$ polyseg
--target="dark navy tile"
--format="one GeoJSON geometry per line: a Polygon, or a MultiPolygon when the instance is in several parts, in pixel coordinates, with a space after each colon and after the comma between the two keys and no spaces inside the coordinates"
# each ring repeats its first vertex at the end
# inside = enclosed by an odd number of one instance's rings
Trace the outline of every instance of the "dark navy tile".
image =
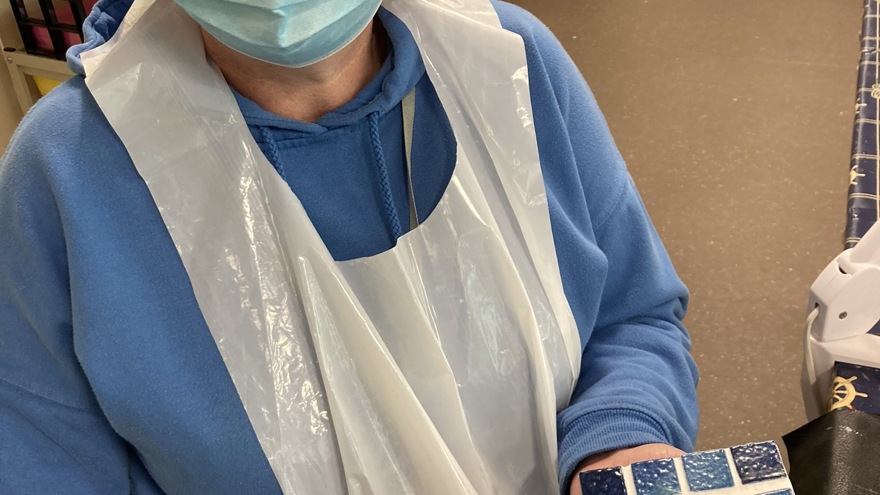
{"type": "Polygon", "coordinates": [[[579,474],[582,491],[583,495],[627,495],[623,474],[620,467],[583,472],[579,474]]]}
{"type": "Polygon", "coordinates": [[[760,495],[794,495],[793,491],[789,489],[782,489],[784,490],[780,490],[766,493],[760,495]]]}
{"type": "Polygon", "coordinates": [[[835,366],[834,379],[832,386],[832,409],[847,408],[880,415],[880,369],[864,366],[860,366],[841,362],[837,362],[835,366]]]}
{"type": "Polygon", "coordinates": [[[681,490],[674,463],[672,459],[663,459],[659,460],[635,463],[631,465],[636,491],[636,495],[675,495],[680,494],[681,490]]]}
{"type": "Polygon", "coordinates": [[[867,332],[873,335],[880,336],[880,321],[879,321],[867,332]]]}
{"type": "Polygon", "coordinates": [[[743,483],[747,484],[787,476],[777,446],[772,442],[767,442],[753,443],[734,447],[730,449],[739,475],[743,483]]]}
{"type": "Polygon", "coordinates": [[[732,474],[724,450],[718,450],[684,455],[682,460],[688,485],[692,491],[700,491],[732,487],[734,484],[732,474]]]}

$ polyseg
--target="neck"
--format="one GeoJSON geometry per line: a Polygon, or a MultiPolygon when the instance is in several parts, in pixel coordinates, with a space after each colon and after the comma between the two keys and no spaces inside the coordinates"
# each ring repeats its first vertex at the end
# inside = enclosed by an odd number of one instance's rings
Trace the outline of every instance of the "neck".
{"type": "Polygon", "coordinates": [[[229,84],[245,97],[255,102],[265,110],[290,119],[314,123],[323,115],[346,104],[378,74],[387,55],[386,35],[380,24],[373,22],[350,44],[329,58],[307,67],[297,68],[284,67],[248,57],[228,47],[203,30],[202,34],[206,54],[218,67],[229,84]]]}

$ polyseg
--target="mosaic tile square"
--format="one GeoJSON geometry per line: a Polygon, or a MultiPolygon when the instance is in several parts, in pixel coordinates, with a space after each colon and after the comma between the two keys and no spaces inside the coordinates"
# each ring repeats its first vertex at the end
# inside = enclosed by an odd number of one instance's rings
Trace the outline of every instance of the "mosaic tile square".
{"type": "Polygon", "coordinates": [[[767,441],[743,445],[721,450],[716,450],[684,455],[680,458],[655,460],[635,463],[631,465],[583,473],[579,477],[583,495],[794,495],[791,483],[782,464],[778,448],[775,443],[767,441]]]}
{"type": "Polygon", "coordinates": [[[631,466],[634,482],[637,495],[676,495],[681,493],[681,489],[673,459],[662,459],[660,460],[635,463],[631,466]]]}
{"type": "Polygon", "coordinates": [[[627,495],[627,491],[622,470],[620,467],[583,472],[579,476],[583,495],[627,495]]]}
{"type": "Polygon", "coordinates": [[[786,476],[786,472],[777,447],[773,442],[761,442],[732,447],[731,451],[737,471],[743,483],[748,484],[786,476]]]}
{"type": "Polygon", "coordinates": [[[692,491],[701,491],[725,488],[734,486],[732,475],[725,452],[720,450],[683,455],[682,459],[688,486],[692,491]]]}
{"type": "Polygon", "coordinates": [[[835,365],[829,410],[844,408],[876,414],[880,414],[880,370],[871,367],[855,365],[838,361],[835,365]]]}

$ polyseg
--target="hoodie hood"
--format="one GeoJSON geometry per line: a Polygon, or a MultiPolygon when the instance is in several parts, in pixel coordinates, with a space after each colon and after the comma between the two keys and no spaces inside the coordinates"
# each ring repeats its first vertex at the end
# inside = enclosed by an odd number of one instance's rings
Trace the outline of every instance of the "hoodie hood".
{"type": "Polygon", "coordinates": [[[85,71],[80,57],[82,53],[100,46],[107,42],[116,32],[122,20],[129,10],[134,0],[101,0],[95,6],[92,11],[83,22],[83,33],[84,43],[71,47],[67,53],[67,59],[68,67],[77,75],[85,75],[85,71]]]}
{"type": "MultiPolygon", "coordinates": [[[[389,36],[391,47],[389,55],[377,76],[359,92],[357,96],[338,109],[325,115],[314,124],[289,120],[268,112],[233,90],[243,114],[250,125],[269,126],[309,134],[325,132],[330,129],[346,126],[371,114],[382,115],[395,108],[407,93],[414,88],[426,74],[417,45],[405,24],[385,9],[381,7],[377,15],[389,36]]],[[[135,0],[100,0],[83,23],[84,43],[70,48],[67,54],[67,64],[75,74],[86,76],[81,59],[83,53],[101,46],[112,38],[135,0]]]]}

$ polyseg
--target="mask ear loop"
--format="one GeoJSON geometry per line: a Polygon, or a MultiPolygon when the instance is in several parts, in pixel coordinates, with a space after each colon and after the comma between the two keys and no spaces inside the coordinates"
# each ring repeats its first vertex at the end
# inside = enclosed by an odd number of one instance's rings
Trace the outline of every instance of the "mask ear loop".
{"type": "Polygon", "coordinates": [[[415,98],[415,88],[413,88],[401,102],[403,123],[405,154],[407,170],[406,168],[409,202],[410,232],[419,226],[419,217],[415,200],[412,173],[412,144],[414,128],[415,98]]]}

